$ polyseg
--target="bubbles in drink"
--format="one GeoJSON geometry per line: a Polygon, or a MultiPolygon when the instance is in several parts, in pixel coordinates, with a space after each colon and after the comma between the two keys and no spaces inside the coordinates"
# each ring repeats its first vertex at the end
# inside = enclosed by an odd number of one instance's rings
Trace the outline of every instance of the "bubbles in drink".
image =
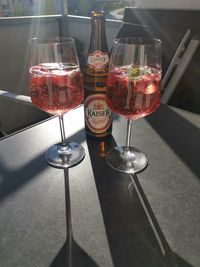
{"type": "Polygon", "coordinates": [[[51,114],[56,115],[61,115],[67,112],[77,106],[80,105],[83,100],[83,86],[82,79],[80,71],[79,66],[75,65],[69,65],[54,63],[46,63],[31,67],[29,72],[30,76],[30,91],[32,101],[34,105],[43,110],[51,114]]]}
{"type": "Polygon", "coordinates": [[[116,113],[130,119],[137,119],[145,116],[155,111],[159,107],[160,103],[160,90],[161,74],[160,70],[154,67],[147,66],[143,68],[134,67],[130,66],[125,66],[118,68],[114,68],[110,70],[107,83],[107,89],[106,93],[108,106],[116,113]]]}

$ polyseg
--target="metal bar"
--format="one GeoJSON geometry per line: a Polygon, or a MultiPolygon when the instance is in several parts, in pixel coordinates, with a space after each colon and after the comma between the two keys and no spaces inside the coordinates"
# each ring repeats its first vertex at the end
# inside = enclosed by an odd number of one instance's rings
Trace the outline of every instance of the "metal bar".
{"type": "Polygon", "coordinates": [[[29,96],[21,95],[20,95],[6,91],[2,90],[0,90],[0,96],[13,100],[14,102],[18,102],[23,103],[27,105],[33,106],[31,99],[29,96]]]}
{"type": "Polygon", "coordinates": [[[161,102],[165,104],[168,102],[174,91],[177,85],[185,71],[193,56],[195,52],[199,45],[200,41],[192,39],[189,44],[182,58],[180,63],[176,69],[166,88],[163,93],[161,98],[161,102]]]}
{"type": "Polygon", "coordinates": [[[165,86],[167,83],[170,76],[172,72],[172,71],[177,63],[179,57],[181,53],[186,48],[184,47],[186,42],[187,42],[191,35],[191,31],[192,30],[188,29],[185,34],[178,47],[172,60],[164,77],[161,84],[161,91],[164,91],[165,90],[165,86]]]}

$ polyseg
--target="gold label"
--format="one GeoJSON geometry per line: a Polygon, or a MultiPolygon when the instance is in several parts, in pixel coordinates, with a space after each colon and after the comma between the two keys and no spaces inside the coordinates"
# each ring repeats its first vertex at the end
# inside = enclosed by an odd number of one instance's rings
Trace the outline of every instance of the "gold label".
{"type": "Polygon", "coordinates": [[[96,50],[98,51],[94,51],[91,55],[90,53],[88,56],[87,64],[90,65],[90,66],[98,71],[102,70],[107,64],[108,66],[109,61],[109,57],[107,53],[103,53],[103,52],[96,50]]]}
{"type": "Polygon", "coordinates": [[[110,108],[107,106],[106,102],[106,98],[105,94],[93,94],[88,97],[85,101],[85,117],[86,123],[88,127],[92,132],[100,134],[100,133],[104,133],[109,127],[111,123],[112,115],[110,108]]]}

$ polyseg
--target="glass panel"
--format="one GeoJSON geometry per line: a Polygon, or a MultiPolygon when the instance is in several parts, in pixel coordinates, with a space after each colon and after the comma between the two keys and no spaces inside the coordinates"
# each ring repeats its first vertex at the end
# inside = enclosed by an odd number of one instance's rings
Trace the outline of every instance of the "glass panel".
{"type": "Polygon", "coordinates": [[[113,19],[122,20],[124,12],[124,8],[128,6],[130,6],[134,7],[135,5],[135,0],[121,0],[123,1],[117,0],[68,0],[68,13],[71,15],[85,16],[89,16],[90,18],[91,11],[96,10],[104,10],[105,12],[106,18],[113,19]]]}
{"type": "MultiPolygon", "coordinates": [[[[11,17],[22,16],[43,15],[51,15],[60,14],[62,13],[62,0],[0,0],[0,17],[11,17]]],[[[63,0],[63,1],[67,1],[68,0],[63,0]]]]}

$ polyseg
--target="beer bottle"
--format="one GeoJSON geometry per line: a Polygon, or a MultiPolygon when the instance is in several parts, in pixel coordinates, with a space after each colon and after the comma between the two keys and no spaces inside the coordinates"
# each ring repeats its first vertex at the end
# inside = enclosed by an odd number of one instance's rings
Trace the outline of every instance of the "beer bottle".
{"type": "Polygon", "coordinates": [[[105,17],[103,11],[93,11],[91,14],[91,36],[84,76],[85,99],[84,103],[85,119],[85,126],[86,134],[93,137],[105,137],[111,134],[112,128],[112,114],[110,109],[106,103],[106,85],[108,73],[109,63],[109,54],[105,30],[105,17]]]}

